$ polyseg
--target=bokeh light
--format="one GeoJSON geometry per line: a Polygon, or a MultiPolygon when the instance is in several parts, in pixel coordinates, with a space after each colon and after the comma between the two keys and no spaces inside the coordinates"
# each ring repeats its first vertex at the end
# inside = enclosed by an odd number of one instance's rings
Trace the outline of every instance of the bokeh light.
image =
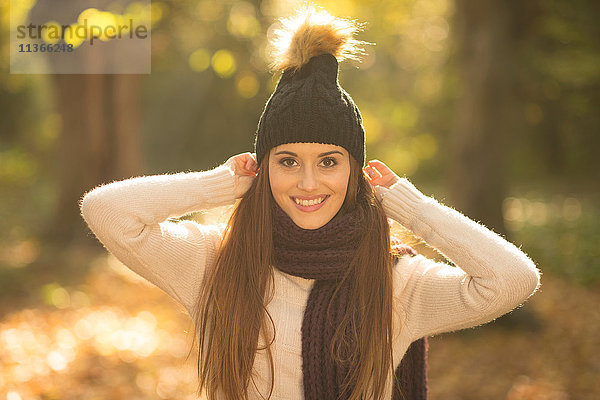
{"type": "Polygon", "coordinates": [[[236,64],[235,59],[231,51],[224,49],[220,49],[215,52],[212,57],[211,62],[213,70],[222,78],[227,78],[231,76],[236,70],[236,64]]]}
{"type": "Polygon", "coordinates": [[[205,70],[210,67],[211,60],[211,56],[207,49],[202,48],[196,50],[189,55],[188,63],[191,69],[196,72],[201,72],[205,70]]]}
{"type": "Polygon", "coordinates": [[[66,399],[92,399],[94,393],[109,393],[105,379],[114,374],[117,383],[125,365],[132,370],[133,391],[140,390],[150,396],[165,398],[176,393],[185,398],[193,393],[194,372],[192,363],[183,365],[191,345],[191,339],[183,329],[188,317],[176,313],[174,308],[165,301],[166,295],[153,287],[130,281],[110,266],[108,256],[99,257],[86,283],[84,291],[55,283],[44,286],[41,292],[47,307],[18,310],[4,317],[0,324],[0,359],[2,363],[2,373],[0,379],[0,395],[6,398],[39,399],[42,394],[59,393],[58,388],[72,387],[72,391],[66,399]],[[131,292],[131,307],[125,307],[123,303],[127,296],[118,296],[127,286],[131,292]],[[103,376],[102,381],[87,380],[94,376],[103,376]],[[135,302],[141,295],[145,300],[143,304],[135,302]],[[102,299],[102,306],[89,298],[102,299]]]}
{"type": "Polygon", "coordinates": [[[248,99],[254,97],[258,93],[260,86],[259,82],[257,78],[256,74],[250,71],[245,72],[241,73],[236,76],[236,86],[239,93],[241,97],[248,99]]]}

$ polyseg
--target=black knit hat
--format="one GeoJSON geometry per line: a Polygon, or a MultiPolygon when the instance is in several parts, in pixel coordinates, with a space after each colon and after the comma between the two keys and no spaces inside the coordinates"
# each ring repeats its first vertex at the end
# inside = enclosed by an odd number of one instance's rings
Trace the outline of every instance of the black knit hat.
{"type": "Polygon", "coordinates": [[[275,90],[267,102],[258,125],[255,142],[255,150],[258,163],[270,149],[281,144],[303,142],[333,144],[345,148],[362,167],[365,159],[365,133],[360,112],[350,95],[338,83],[338,61],[332,54],[326,53],[313,57],[299,71],[285,70],[275,90]]]}
{"type": "Polygon", "coordinates": [[[337,145],[346,149],[360,165],[364,167],[365,157],[365,133],[361,115],[351,96],[338,83],[338,59],[357,59],[363,50],[357,46],[370,43],[355,40],[352,35],[362,27],[351,21],[333,17],[325,12],[312,8],[305,11],[293,20],[283,20],[293,27],[287,31],[289,39],[280,51],[279,59],[275,60],[274,65],[283,73],[274,91],[267,102],[259,121],[254,144],[258,164],[273,147],[288,143],[320,143],[337,145]]]}

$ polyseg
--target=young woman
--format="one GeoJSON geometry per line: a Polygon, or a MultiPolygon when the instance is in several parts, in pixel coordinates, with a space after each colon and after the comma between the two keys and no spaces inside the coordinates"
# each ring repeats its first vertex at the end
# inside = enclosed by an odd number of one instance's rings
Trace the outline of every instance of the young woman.
{"type": "Polygon", "coordinates": [[[537,290],[540,275],[534,263],[522,251],[493,232],[423,193],[377,160],[365,164],[365,134],[359,109],[337,81],[338,60],[355,57],[359,51],[353,35],[359,27],[351,21],[335,18],[322,11],[308,9],[295,19],[283,20],[289,34],[273,66],[284,72],[261,116],[256,134],[255,154],[245,153],[231,157],[222,165],[209,171],[138,177],[101,186],[86,194],[81,203],[82,215],[98,238],[118,259],[180,302],[197,323],[199,388],[210,399],[424,399],[425,390],[410,387],[420,379],[417,360],[398,368],[410,344],[427,336],[486,323],[516,307],[537,290]],[[456,267],[429,259],[403,245],[391,245],[388,217],[397,221],[450,259],[456,267]],[[195,211],[236,203],[226,227],[169,220],[195,211]]]}

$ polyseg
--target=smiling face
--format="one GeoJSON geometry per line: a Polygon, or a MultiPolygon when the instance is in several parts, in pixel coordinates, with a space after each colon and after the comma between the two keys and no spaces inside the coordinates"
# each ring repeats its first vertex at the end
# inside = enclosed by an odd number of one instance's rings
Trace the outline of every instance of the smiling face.
{"type": "Polygon", "coordinates": [[[336,145],[316,143],[290,143],[277,146],[271,149],[269,155],[269,177],[272,194],[277,203],[293,221],[298,226],[305,229],[318,229],[330,221],[342,207],[346,194],[350,172],[350,156],[346,149],[336,145]]]}

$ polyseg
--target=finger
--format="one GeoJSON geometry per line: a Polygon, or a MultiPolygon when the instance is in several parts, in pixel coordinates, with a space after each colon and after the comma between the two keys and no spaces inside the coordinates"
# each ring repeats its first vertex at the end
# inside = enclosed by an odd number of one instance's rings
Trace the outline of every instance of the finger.
{"type": "Polygon", "coordinates": [[[369,162],[369,166],[376,169],[380,171],[384,171],[390,168],[382,162],[378,160],[372,160],[370,161],[369,162]]]}
{"type": "Polygon", "coordinates": [[[244,154],[241,154],[236,157],[235,162],[235,166],[236,168],[235,173],[239,175],[247,175],[248,173],[246,170],[246,159],[244,154]]]}
{"type": "Polygon", "coordinates": [[[245,164],[245,163],[251,154],[248,152],[243,152],[245,153],[240,153],[235,156],[236,161],[241,162],[241,164],[245,164]]]}
{"type": "Polygon", "coordinates": [[[371,187],[373,187],[377,186],[377,182],[372,179],[365,170],[364,172],[363,170],[363,174],[364,174],[367,181],[371,187]]]}
{"type": "Polygon", "coordinates": [[[247,152],[248,153],[244,153],[244,163],[245,161],[246,165],[251,165],[248,163],[257,164],[255,153],[251,153],[247,152]]]}
{"type": "Polygon", "coordinates": [[[370,166],[376,169],[382,176],[387,174],[393,172],[386,164],[378,160],[372,160],[368,162],[369,166],[370,166]]]}
{"type": "Polygon", "coordinates": [[[235,172],[238,172],[241,168],[242,170],[243,162],[240,155],[239,155],[234,158],[235,172]]]}
{"type": "Polygon", "coordinates": [[[376,169],[369,167],[367,167],[367,174],[369,174],[369,182],[370,182],[372,186],[382,185],[384,181],[383,178],[380,173],[376,169]]]}
{"type": "Polygon", "coordinates": [[[251,175],[254,175],[255,168],[256,162],[251,158],[250,158],[246,161],[245,166],[246,172],[251,175]]]}
{"type": "Polygon", "coordinates": [[[379,171],[378,171],[374,168],[370,166],[368,166],[364,168],[365,171],[371,179],[377,179],[381,177],[382,176],[379,171]]]}
{"type": "Polygon", "coordinates": [[[258,162],[256,158],[256,153],[251,153],[251,157],[253,161],[253,169],[254,171],[258,171],[259,165],[258,167],[258,162]]]}
{"type": "Polygon", "coordinates": [[[375,159],[368,161],[368,164],[371,165],[377,165],[386,166],[384,165],[386,164],[381,161],[377,159],[375,159]]]}

